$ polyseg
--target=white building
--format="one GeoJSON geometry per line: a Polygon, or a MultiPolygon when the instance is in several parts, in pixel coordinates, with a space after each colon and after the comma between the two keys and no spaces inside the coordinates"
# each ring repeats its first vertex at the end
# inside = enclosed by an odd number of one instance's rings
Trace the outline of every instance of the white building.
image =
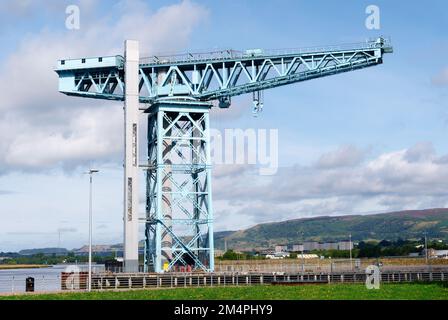
{"type": "Polygon", "coordinates": [[[437,258],[448,259],[448,250],[440,250],[428,249],[428,254],[430,258],[437,258]]]}
{"type": "Polygon", "coordinates": [[[288,246],[286,245],[276,245],[275,248],[275,252],[284,252],[288,251],[288,246]]]}
{"type": "Polygon", "coordinates": [[[292,244],[291,251],[296,252],[300,252],[304,251],[304,245],[302,244],[294,244],[293,246],[292,244]]]}
{"type": "Polygon", "coordinates": [[[268,259],[274,259],[272,260],[283,259],[288,257],[291,255],[287,252],[277,252],[273,254],[268,254],[265,256],[267,260],[268,259]]]}
{"type": "Polygon", "coordinates": [[[338,244],[338,250],[349,250],[353,249],[353,242],[348,240],[343,240],[345,241],[339,241],[338,244]]]}
{"type": "Polygon", "coordinates": [[[314,241],[303,242],[304,250],[305,251],[319,250],[320,248],[320,244],[318,242],[314,241]]]}
{"type": "Polygon", "coordinates": [[[316,254],[298,254],[297,257],[299,259],[319,259],[319,256],[316,254]]]}

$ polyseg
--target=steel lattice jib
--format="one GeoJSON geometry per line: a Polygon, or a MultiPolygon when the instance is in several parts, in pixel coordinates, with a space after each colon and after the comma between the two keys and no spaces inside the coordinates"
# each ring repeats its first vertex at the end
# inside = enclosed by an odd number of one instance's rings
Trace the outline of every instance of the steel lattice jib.
{"type": "MultiPolygon", "coordinates": [[[[163,97],[190,97],[200,101],[225,100],[233,96],[269,89],[294,83],[351,71],[381,64],[385,53],[389,53],[393,50],[389,40],[381,38],[375,40],[352,44],[314,48],[278,50],[248,50],[244,51],[226,50],[210,53],[202,53],[171,56],[156,56],[140,59],[138,74],[139,92],[140,103],[152,103],[163,97]]],[[[101,99],[124,100],[124,58],[120,56],[111,57],[59,60],[57,71],[60,77],[59,90],[66,94],[101,99]]]]}

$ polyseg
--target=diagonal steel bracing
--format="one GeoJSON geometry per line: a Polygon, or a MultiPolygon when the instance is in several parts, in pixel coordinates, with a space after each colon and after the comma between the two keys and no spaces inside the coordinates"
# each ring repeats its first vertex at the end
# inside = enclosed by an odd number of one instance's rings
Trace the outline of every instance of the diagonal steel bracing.
{"type": "Polygon", "coordinates": [[[142,166],[146,171],[146,211],[143,220],[145,224],[145,245],[144,258],[146,271],[176,270],[179,266],[188,265],[195,269],[214,271],[213,250],[213,213],[212,208],[209,127],[209,107],[216,101],[221,108],[231,107],[231,97],[252,92],[255,114],[263,109],[263,90],[379,65],[383,63],[384,54],[394,52],[389,39],[379,38],[360,43],[314,48],[278,50],[264,50],[258,49],[242,51],[228,50],[204,53],[190,53],[171,56],[156,56],[138,59],[138,43],[127,41],[127,57],[117,56],[58,60],[59,91],[67,95],[91,98],[125,101],[125,188],[124,192],[125,236],[125,258],[128,271],[136,270],[138,260],[138,228],[137,224],[138,190],[137,158],[138,109],[148,113],[147,151],[147,163],[142,166]]]}
{"type": "Polygon", "coordinates": [[[175,270],[182,266],[189,266],[193,269],[209,271],[214,269],[213,248],[213,213],[211,203],[211,176],[209,136],[209,112],[210,104],[198,103],[185,104],[181,102],[175,103],[166,102],[154,105],[148,112],[148,144],[147,189],[145,259],[145,270],[158,272],[175,270]]]}
{"type": "MultiPolygon", "coordinates": [[[[167,56],[157,56],[141,59],[139,67],[139,98],[141,103],[153,103],[162,98],[188,97],[200,101],[218,100],[224,102],[230,102],[230,97],[260,91],[285,85],[383,64],[383,54],[392,52],[392,46],[388,39],[379,38],[374,40],[352,44],[314,48],[275,50],[263,50],[259,49],[242,51],[226,50],[217,52],[167,56]]],[[[57,71],[60,76],[60,91],[70,95],[102,99],[123,100],[124,84],[123,58],[119,56],[101,58],[102,62],[86,60],[60,60],[57,71]],[[95,68],[82,67],[95,62],[95,68]]]]}

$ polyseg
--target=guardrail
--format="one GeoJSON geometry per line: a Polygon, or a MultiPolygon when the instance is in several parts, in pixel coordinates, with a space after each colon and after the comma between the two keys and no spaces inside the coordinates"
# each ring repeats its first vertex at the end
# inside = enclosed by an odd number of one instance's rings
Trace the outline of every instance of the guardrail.
{"type": "MultiPolygon", "coordinates": [[[[34,276],[34,292],[61,291],[61,274],[55,274],[53,275],[46,275],[34,276]]],[[[26,280],[28,277],[24,275],[16,275],[18,276],[2,277],[0,280],[0,294],[5,293],[26,293],[26,280]]]]}
{"type": "MultiPolygon", "coordinates": [[[[144,289],[155,288],[173,288],[229,286],[241,286],[271,284],[276,284],[280,282],[284,284],[329,283],[362,283],[366,281],[366,272],[358,272],[315,273],[251,273],[243,274],[239,273],[235,274],[224,273],[178,274],[130,274],[108,275],[98,275],[93,278],[92,288],[96,290],[144,289]]],[[[422,271],[387,271],[381,273],[381,281],[385,283],[425,281],[448,281],[448,270],[438,271],[422,271]]]]}
{"type": "Polygon", "coordinates": [[[159,64],[186,63],[206,61],[215,61],[250,58],[251,57],[266,57],[271,56],[294,55],[306,54],[322,52],[344,51],[357,50],[366,50],[378,48],[390,48],[392,45],[390,38],[377,38],[373,39],[368,39],[364,42],[348,43],[344,44],[321,46],[298,48],[270,49],[235,50],[231,49],[216,50],[208,52],[185,53],[175,54],[168,54],[164,53],[142,58],[140,60],[140,64],[157,65],[159,64]]]}
{"type": "MultiPolygon", "coordinates": [[[[231,272],[209,273],[167,273],[163,274],[147,273],[136,273],[132,274],[120,273],[95,273],[92,278],[92,290],[118,290],[164,288],[212,287],[221,286],[238,286],[280,284],[287,285],[313,283],[362,283],[366,281],[366,274],[364,270],[356,271],[316,272],[273,272],[269,273],[257,272],[247,272],[235,273],[231,272]]],[[[444,266],[410,268],[399,270],[381,269],[381,281],[385,283],[406,282],[433,282],[448,281],[448,267],[444,266]]],[[[34,278],[34,292],[86,291],[87,287],[87,275],[84,271],[80,273],[65,273],[46,276],[38,276],[34,278]]],[[[14,276],[9,279],[0,278],[0,293],[26,293],[26,276],[14,276]]]]}

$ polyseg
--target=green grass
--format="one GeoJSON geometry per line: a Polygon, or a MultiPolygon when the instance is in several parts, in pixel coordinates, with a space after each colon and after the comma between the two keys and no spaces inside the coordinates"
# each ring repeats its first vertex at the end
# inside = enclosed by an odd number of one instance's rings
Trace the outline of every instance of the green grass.
{"type": "Polygon", "coordinates": [[[367,290],[365,286],[361,284],[308,285],[302,286],[261,286],[239,287],[193,288],[163,289],[142,290],[134,291],[121,291],[115,292],[109,291],[86,293],[37,294],[27,295],[6,296],[0,297],[0,300],[22,299],[35,300],[246,300],[331,300],[436,300],[448,300],[448,286],[440,284],[383,284],[379,290],[367,290]]]}

